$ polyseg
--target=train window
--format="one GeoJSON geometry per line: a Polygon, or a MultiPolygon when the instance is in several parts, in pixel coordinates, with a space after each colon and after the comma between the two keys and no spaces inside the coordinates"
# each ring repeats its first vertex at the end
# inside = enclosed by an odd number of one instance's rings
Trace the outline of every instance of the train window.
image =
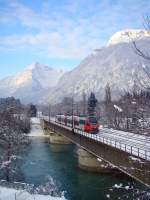
{"type": "Polygon", "coordinates": [[[69,122],[67,123],[72,124],[72,121],[70,120],[67,121],[69,122]]]}
{"type": "Polygon", "coordinates": [[[89,118],[90,123],[95,124],[97,124],[97,119],[95,118],[89,118]]]}
{"type": "Polygon", "coordinates": [[[83,124],[85,124],[85,120],[81,120],[80,118],[79,124],[85,125],[83,124]]]}
{"type": "Polygon", "coordinates": [[[75,126],[79,125],[78,121],[75,120],[74,123],[74,125],[77,125],[75,126]]]}

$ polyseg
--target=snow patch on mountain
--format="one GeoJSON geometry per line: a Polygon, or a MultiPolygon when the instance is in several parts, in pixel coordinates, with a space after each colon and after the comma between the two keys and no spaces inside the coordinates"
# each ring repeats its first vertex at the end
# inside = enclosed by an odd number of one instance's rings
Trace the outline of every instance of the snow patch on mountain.
{"type": "Polygon", "coordinates": [[[133,29],[126,29],[121,31],[120,31],[114,34],[110,39],[108,43],[108,46],[117,44],[125,42],[126,43],[131,42],[135,40],[139,40],[143,39],[147,37],[150,37],[150,32],[146,31],[147,30],[133,29]]]}

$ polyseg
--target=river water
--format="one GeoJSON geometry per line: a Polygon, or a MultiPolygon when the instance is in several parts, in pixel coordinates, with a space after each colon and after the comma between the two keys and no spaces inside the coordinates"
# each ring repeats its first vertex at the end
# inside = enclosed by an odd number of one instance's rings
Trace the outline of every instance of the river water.
{"type": "Polygon", "coordinates": [[[126,178],[115,176],[115,174],[105,174],[91,173],[83,171],[78,168],[78,160],[76,152],[77,148],[76,145],[58,145],[50,144],[48,139],[41,137],[33,137],[29,151],[25,157],[25,161],[24,163],[23,170],[25,177],[25,182],[28,183],[37,185],[45,185],[47,176],[51,176],[55,182],[57,188],[61,191],[65,191],[65,195],[66,199],[71,200],[99,200],[112,199],[116,199],[121,196],[121,199],[126,199],[123,195],[129,192],[127,190],[113,189],[112,188],[115,184],[119,185],[121,182],[124,186],[137,184],[135,182],[126,178]]]}

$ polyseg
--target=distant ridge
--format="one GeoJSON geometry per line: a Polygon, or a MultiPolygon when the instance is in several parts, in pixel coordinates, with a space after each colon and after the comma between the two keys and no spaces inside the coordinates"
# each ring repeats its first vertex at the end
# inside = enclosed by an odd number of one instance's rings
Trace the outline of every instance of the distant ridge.
{"type": "Polygon", "coordinates": [[[11,76],[0,80],[0,97],[4,97],[13,96],[19,98],[24,102],[26,103],[35,102],[33,101],[38,102],[42,95],[44,95],[52,88],[56,86],[60,77],[64,74],[64,70],[56,70],[50,67],[41,64],[37,62],[36,62],[26,67],[24,71],[14,76],[11,76]]]}

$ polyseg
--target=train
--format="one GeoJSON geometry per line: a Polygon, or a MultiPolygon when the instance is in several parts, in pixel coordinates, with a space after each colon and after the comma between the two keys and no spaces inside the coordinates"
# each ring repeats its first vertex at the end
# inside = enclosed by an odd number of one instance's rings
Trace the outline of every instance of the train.
{"type": "Polygon", "coordinates": [[[86,132],[95,134],[99,132],[99,124],[97,118],[93,116],[88,117],[84,116],[71,116],[61,115],[57,115],[55,121],[57,123],[70,127],[74,129],[75,128],[82,130],[86,132]]]}

